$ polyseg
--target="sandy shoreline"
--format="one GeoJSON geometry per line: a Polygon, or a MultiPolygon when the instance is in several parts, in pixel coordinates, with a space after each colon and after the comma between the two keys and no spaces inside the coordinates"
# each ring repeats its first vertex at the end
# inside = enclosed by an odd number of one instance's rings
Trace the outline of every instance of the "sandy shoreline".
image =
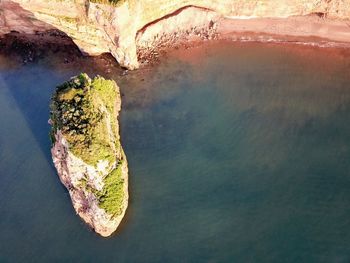
{"type": "Polygon", "coordinates": [[[334,20],[323,18],[316,15],[310,15],[308,16],[300,16],[284,18],[262,18],[240,19],[224,19],[220,21],[218,27],[219,33],[222,38],[229,38],[235,35],[250,32],[254,35],[260,34],[262,35],[273,35],[277,40],[276,36],[280,36],[281,40],[285,39],[288,41],[293,41],[297,42],[310,40],[310,42],[331,42],[350,46],[350,21],[334,20]]]}
{"type": "Polygon", "coordinates": [[[337,20],[333,20],[313,15],[307,16],[299,16],[284,18],[221,18],[215,24],[215,28],[201,28],[197,29],[196,33],[191,32],[184,34],[168,34],[164,33],[164,37],[152,47],[147,49],[138,49],[138,57],[141,63],[149,63],[155,61],[163,53],[165,53],[174,48],[188,48],[200,45],[203,41],[218,40],[224,40],[246,42],[270,42],[284,44],[293,44],[332,48],[350,48],[350,21],[337,20]]]}

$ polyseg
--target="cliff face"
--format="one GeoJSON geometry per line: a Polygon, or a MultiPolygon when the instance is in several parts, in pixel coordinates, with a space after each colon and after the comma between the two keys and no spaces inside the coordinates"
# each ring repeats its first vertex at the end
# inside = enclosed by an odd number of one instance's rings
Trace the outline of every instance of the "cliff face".
{"type": "Polygon", "coordinates": [[[75,210],[80,217],[98,233],[103,236],[109,236],[115,231],[124,216],[128,203],[128,174],[127,161],[119,140],[119,128],[117,119],[121,104],[119,90],[114,82],[105,80],[100,77],[91,80],[84,73],[70,81],[58,87],[51,104],[51,115],[50,122],[52,126],[51,137],[53,145],[51,150],[53,161],[61,181],[68,190],[75,210]]]}
{"type": "MultiPolygon", "coordinates": [[[[245,18],[250,17],[260,18],[267,17],[277,18],[295,16],[302,16],[314,13],[332,19],[350,19],[350,1],[338,0],[241,0],[171,0],[126,0],[116,6],[91,3],[87,0],[14,0],[22,7],[34,14],[36,18],[49,24],[67,33],[80,48],[84,52],[91,54],[96,54],[104,52],[110,52],[122,66],[132,69],[139,66],[137,58],[137,48],[147,46],[164,32],[181,30],[186,31],[197,28],[209,27],[213,21],[225,17],[245,18]]],[[[8,0],[3,0],[3,4],[8,0]]]]}

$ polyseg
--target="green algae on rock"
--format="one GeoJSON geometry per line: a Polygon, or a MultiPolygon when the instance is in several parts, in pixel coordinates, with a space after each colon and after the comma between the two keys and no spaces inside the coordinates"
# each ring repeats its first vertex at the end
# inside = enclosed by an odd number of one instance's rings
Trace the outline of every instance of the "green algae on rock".
{"type": "Polygon", "coordinates": [[[125,213],[128,203],[128,173],[127,162],[124,152],[120,143],[118,117],[121,105],[119,88],[114,81],[105,79],[99,76],[91,79],[85,74],[80,74],[69,81],[57,87],[51,102],[51,110],[50,123],[52,127],[50,135],[52,143],[51,151],[54,163],[61,181],[68,189],[75,209],[82,219],[92,227],[95,231],[103,236],[108,236],[116,230],[125,213]]]}

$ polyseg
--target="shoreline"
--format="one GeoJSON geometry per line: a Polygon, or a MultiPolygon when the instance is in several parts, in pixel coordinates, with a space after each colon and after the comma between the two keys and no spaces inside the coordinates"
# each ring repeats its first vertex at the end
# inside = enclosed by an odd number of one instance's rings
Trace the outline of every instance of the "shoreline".
{"type": "Polygon", "coordinates": [[[182,35],[177,32],[169,34],[166,32],[160,37],[161,41],[153,41],[154,45],[149,48],[138,48],[137,53],[141,65],[154,63],[158,60],[159,56],[167,53],[172,49],[186,48],[187,49],[201,45],[201,43],[214,40],[221,40],[239,42],[273,43],[282,45],[289,44],[294,45],[311,46],[323,48],[341,48],[350,49],[350,21],[334,20],[319,17],[318,15],[309,15],[307,16],[299,16],[283,18],[220,18],[214,25],[215,27],[214,31],[211,27],[196,28],[197,33],[190,32],[182,35]]]}
{"type": "MultiPolygon", "coordinates": [[[[289,17],[285,18],[229,18],[221,17],[214,22],[198,27],[194,26],[189,30],[187,29],[168,32],[164,30],[157,34],[155,38],[152,34],[148,38],[153,37],[151,46],[144,47],[138,41],[137,50],[137,56],[141,66],[156,63],[160,57],[164,55],[173,49],[185,48],[186,49],[199,46],[204,42],[223,40],[227,41],[240,42],[274,43],[283,45],[287,44],[318,47],[323,48],[341,48],[350,49],[350,21],[323,18],[315,15],[289,17]]],[[[2,52],[19,54],[22,57],[23,63],[35,61],[36,57],[40,57],[47,51],[65,51],[70,55],[85,55],[79,49],[70,37],[60,30],[49,29],[42,32],[25,33],[13,30],[11,32],[0,35],[0,48],[2,52]]],[[[95,55],[87,55],[94,57],[95,55]]]]}
{"type": "Polygon", "coordinates": [[[267,0],[255,2],[238,0],[233,2],[229,0],[211,1],[206,0],[140,1],[132,0],[126,1],[116,6],[104,3],[91,2],[90,0],[74,1],[69,0],[65,1],[53,0],[48,1],[36,0],[1,0],[0,5],[0,35],[15,31],[31,34],[54,29],[70,37],[82,53],[90,55],[97,55],[108,52],[115,58],[122,67],[132,70],[137,69],[140,65],[138,58],[149,57],[148,62],[153,61],[153,57],[159,56],[156,49],[175,46],[183,42],[193,43],[204,40],[231,38],[237,40],[234,36],[239,35],[241,40],[251,39],[259,41],[258,35],[269,36],[270,40],[282,39],[286,36],[293,37],[298,43],[306,40],[301,37],[315,37],[324,38],[328,41],[350,43],[350,4],[341,0],[329,1],[322,1],[314,0],[309,3],[298,0],[288,0],[288,2],[277,2],[273,0],[267,0]]]}
{"type": "Polygon", "coordinates": [[[347,43],[350,47],[350,21],[335,19],[322,18],[314,14],[304,16],[291,16],[287,18],[262,18],[240,19],[224,19],[220,21],[220,34],[225,35],[229,35],[233,33],[243,33],[249,31],[262,34],[269,34],[281,36],[287,36],[292,38],[313,37],[323,39],[332,42],[342,42],[347,43]]]}

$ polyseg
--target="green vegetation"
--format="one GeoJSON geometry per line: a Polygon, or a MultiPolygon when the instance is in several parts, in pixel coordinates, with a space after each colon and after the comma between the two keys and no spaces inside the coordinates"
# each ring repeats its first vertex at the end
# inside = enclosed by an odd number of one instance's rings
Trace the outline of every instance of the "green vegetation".
{"type": "Polygon", "coordinates": [[[124,180],[122,177],[122,169],[121,169],[123,160],[118,165],[116,169],[115,169],[103,179],[104,185],[102,191],[96,191],[95,194],[99,201],[99,206],[103,209],[109,214],[116,216],[122,214],[122,209],[121,205],[125,197],[124,194],[124,180]]]}
{"type": "Polygon", "coordinates": [[[86,74],[80,74],[69,81],[57,87],[51,102],[51,119],[52,127],[50,135],[53,145],[55,142],[55,134],[59,130],[67,141],[69,145],[69,150],[76,156],[80,158],[86,163],[96,167],[97,163],[101,160],[109,160],[109,166],[108,168],[109,172],[103,179],[104,186],[102,190],[98,191],[91,186],[86,178],[80,180],[80,187],[90,192],[94,193],[99,202],[100,207],[113,216],[119,215],[123,212],[124,190],[124,181],[122,173],[123,155],[123,151],[119,142],[119,130],[116,115],[118,111],[119,92],[115,82],[98,76],[91,80],[86,74]]]}
{"type": "Polygon", "coordinates": [[[80,186],[90,192],[94,193],[99,203],[99,207],[105,210],[109,214],[113,217],[120,215],[122,213],[123,209],[122,205],[124,201],[125,196],[124,191],[124,181],[122,173],[122,167],[124,160],[120,160],[116,168],[111,171],[103,180],[104,186],[102,190],[98,191],[89,185],[86,178],[80,179],[80,186]]]}
{"type": "Polygon", "coordinates": [[[51,108],[51,121],[53,125],[50,138],[54,144],[54,135],[59,128],[69,144],[70,149],[72,153],[90,165],[96,166],[99,160],[109,160],[110,164],[114,163],[116,154],[120,152],[120,148],[118,130],[118,126],[114,117],[117,113],[116,102],[119,95],[114,81],[106,80],[99,76],[92,80],[85,74],[81,74],[58,87],[52,99],[51,108]]]}

